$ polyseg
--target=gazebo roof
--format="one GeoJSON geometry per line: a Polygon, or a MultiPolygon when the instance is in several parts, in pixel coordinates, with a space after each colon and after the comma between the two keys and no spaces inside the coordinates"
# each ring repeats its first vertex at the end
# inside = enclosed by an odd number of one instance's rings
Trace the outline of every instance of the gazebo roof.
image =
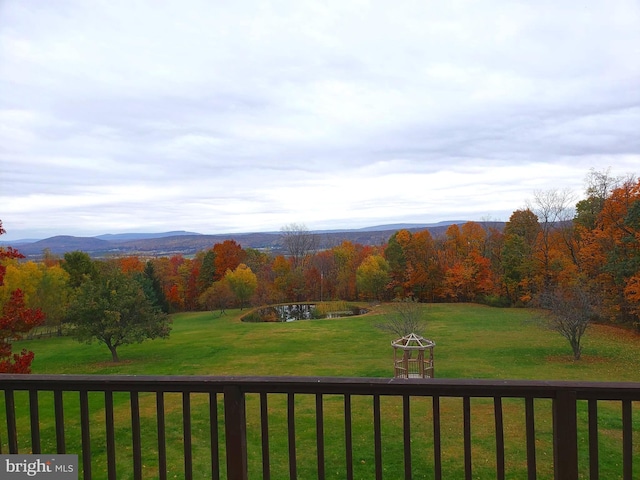
{"type": "Polygon", "coordinates": [[[423,349],[431,348],[435,346],[435,342],[427,339],[414,333],[401,337],[391,342],[392,347],[395,348],[406,349],[404,350],[410,349],[425,350],[423,349]]]}

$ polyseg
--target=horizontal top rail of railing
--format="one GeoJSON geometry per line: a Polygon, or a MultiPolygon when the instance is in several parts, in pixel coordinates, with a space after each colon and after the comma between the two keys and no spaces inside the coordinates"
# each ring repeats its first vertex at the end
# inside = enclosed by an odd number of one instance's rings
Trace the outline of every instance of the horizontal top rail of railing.
{"type": "Polygon", "coordinates": [[[480,448],[491,450],[495,460],[494,471],[481,477],[502,479],[511,476],[576,480],[587,473],[590,479],[620,477],[632,480],[640,465],[634,454],[634,437],[639,427],[640,382],[601,382],[533,380],[310,377],[78,375],[0,375],[0,439],[0,455],[5,448],[11,453],[41,453],[54,447],[59,455],[69,451],[81,454],[82,478],[117,480],[120,471],[132,471],[134,480],[145,478],[144,469],[153,464],[154,478],[169,479],[182,464],[185,479],[200,478],[208,467],[211,479],[223,478],[245,480],[261,469],[263,479],[282,478],[298,479],[299,468],[315,469],[313,476],[322,480],[329,477],[326,466],[336,467],[336,458],[343,457],[339,478],[398,478],[398,471],[389,477],[385,461],[402,469],[405,480],[411,479],[414,471],[433,470],[433,478],[476,478],[475,468],[485,468],[486,451],[481,464],[474,464],[480,448]],[[102,458],[93,455],[92,443],[107,446],[102,458]],[[357,461],[355,452],[373,452],[373,459],[357,461]],[[182,444],[182,461],[167,453],[182,444]],[[461,452],[453,462],[442,453],[447,449],[461,452]],[[578,441],[578,431],[587,431],[587,444],[578,441]],[[511,458],[523,444],[525,458],[511,458]],[[588,474],[583,467],[578,458],[588,458],[588,474]],[[202,466],[203,456],[209,456],[210,467],[202,466]],[[398,428],[395,435],[388,430],[392,424],[398,428]],[[482,447],[473,444],[480,435],[482,447]],[[429,444],[416,445],[418,437],[429,444]],[[157,424],[155,435],[149,422],[157,424]],[[149,457],[156,450],[157,460],[149,457]],[[206,454],[201,445],[209,445],[206,454]]]}
{"type": "Polygon", "coordinates": [[[167,376],[107,375],[42,375],[38,374],[24,375],[0,374],[0,388],[5,389],[26,389],[80,391],[195,392],[222,392],[225,387],[235,386],[245,393],[310,393],[365,395],[377,394],[384,395],[432,395],[458,397],[466,396],[477,397],[518,397],[555,398],[558,391],[574,391],[577,399],[620,400],[640,400],[640,382],[598,382],[546,380],[445,379],[417,379],[344,377],[224,376],[189,376],[171,375],[167,376]]]}

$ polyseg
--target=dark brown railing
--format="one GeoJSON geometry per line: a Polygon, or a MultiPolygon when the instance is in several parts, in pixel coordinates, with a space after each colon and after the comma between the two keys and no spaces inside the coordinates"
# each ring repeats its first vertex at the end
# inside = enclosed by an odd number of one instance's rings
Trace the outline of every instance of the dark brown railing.
{"type": "Polygon", "coordinates": [[[460,464],[461,478],[513,478],[512,469],[523,463],[527,478],[577,479],[579,475],[598,480],[602,459],[598,406],[620,408],[621,416],[616,428],[620,429],[620,479],[640,478],[640,472],[633,473],[633,402],[640,401],[640,383],[598,383],[543,381],[279,377],[0,375],[0,402],[5,403],[0,431],[0,453],[78,453],[84,479],[157,478],[185,478],[204,478],[201,470],[194,474],[194,461],[204,461],[197,452],[206,450],[211,479],[283,478],[272,473],[275,466],[284,467],[289,479],[301,478],[313,470],[312,478],[355,478],[355,472],[366,460],[357,461],[363,441],[372,452],[371,478],[454,478],[443,472],[445,463],[460,464]],[[492,459],[474,457],[476,435],[490,435],[492,459]],[[524,440],[522,460],[513,460],[505,453],[515,449],[510,438],[521,433],[524,440]],[[491,426],[490,433],[473,434],[474,425],[491,426]],[[448,450],[459,453],[458,459],[443,455],[445,441],[448,450]],[[513,415],[522,417],[521,428],[512,426],[513,415]],[[450,436],[460,438],[460,447],[451,446],[450,436]],[[179,444],[181,450],[179,466],[174,459],[179,444]],[[332,452],[340,451],[339,469],[332,452]],[[484,470],[480,475],[473,470],[481,462],[484,470]],[[179,443],[173,440],[176,429],[180,431],[179,443]],[[460,418],[452,429],[450,417],[460,418]],[[205,436],[208,442],[205,450],[200,444],[205,436]],[[128,444],[122,448],[123,429],[128,444]],[[341,431],[336,444],[336,424],[341,431]],[[276,426],[273,418],[283,420],[276,426]]]}

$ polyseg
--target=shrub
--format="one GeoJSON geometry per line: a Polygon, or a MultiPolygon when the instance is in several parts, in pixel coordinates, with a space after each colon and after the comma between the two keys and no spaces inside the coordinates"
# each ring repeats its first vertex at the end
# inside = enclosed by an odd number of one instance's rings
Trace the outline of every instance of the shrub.
{"type": "Polygon", "coordinates": [[[512,306],[510,300],[506,297],[498,295],[485,295],[479,299],[479,303],[481,303],[493,307],[504,308],[512,306]]]}

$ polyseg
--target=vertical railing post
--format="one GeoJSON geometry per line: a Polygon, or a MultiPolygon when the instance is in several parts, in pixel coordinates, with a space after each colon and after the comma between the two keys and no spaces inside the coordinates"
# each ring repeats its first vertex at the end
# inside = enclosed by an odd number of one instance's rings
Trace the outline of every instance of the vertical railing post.
{"type": "Polygon", "coordinates": [[[11,389],[5,389],[5,402],[7,426],[9,454],[19,454],[18,445],[17,424],[16,419],[14,391],[11,389]]]}
{"type": "Polygon", "coordinates": [[[226,446],[227,468],[227,478],[230,480],[248,480],[247,457],[246,426],[245,395],[238,386],[228,386],[223,388],[226,446]]]}
{"type": "Polygon", "coordinates": [[[554,443],[554,480],[577,480],[578,476],[577,428],[577,418],[576,395],[575,391],[561,389],[557,391],[556,397],[553,401],[553,421],[554,443]]]}

